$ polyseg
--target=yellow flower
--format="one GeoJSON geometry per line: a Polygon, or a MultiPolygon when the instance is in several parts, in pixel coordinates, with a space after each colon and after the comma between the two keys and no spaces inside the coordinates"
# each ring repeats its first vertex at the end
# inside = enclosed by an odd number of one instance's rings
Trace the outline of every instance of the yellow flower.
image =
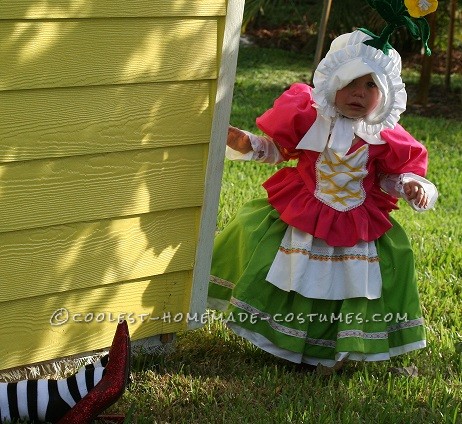
{"type": "Polygon", "coordinates": [[[433,12],[437,9],[438,5],[438,0],[404,0],[405,5],[410,15],[415,18],[419,18],[433,12]]]}

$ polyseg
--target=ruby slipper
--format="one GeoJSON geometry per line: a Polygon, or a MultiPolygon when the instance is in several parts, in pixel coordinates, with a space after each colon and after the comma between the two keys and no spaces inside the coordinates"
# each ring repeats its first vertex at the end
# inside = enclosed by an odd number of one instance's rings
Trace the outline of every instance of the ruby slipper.
{"type": "Polygon", "coordinates": [[[123,393],[128,382],[130,366],[130,339],[127,322],[123,321],[118,324],[116,331],[109,353],[109,361],[105,369],[103,377],[90,392],[86,395],[71,409],[62,417],[57,422],[57,424],[90,424],[102,412],[117,401],[123,393]]]}

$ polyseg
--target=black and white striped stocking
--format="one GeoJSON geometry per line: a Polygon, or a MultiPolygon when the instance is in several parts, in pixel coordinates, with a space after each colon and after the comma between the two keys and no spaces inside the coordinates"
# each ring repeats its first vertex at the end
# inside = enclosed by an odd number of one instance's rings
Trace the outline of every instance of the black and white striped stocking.
{"type": "Polygon", "coordinates": [[[26,380],[10,383],[0,383],[0,421],[18,419],[24,419],[34,421],[49,421],[54,422],[58,420],[96,385],[102,378],[107,361],[107,355],[93,364],[87,365],[79,369],[77,373],[65,379],[55,380],[50,379],[26,380]]]}

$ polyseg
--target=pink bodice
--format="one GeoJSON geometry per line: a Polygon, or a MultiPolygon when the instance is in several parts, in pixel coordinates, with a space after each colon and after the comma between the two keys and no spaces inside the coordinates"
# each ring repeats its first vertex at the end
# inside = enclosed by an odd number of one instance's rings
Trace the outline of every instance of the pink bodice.
{"type": "Polygon", "coordinates": [[[332,246],[354,246],[359,240],[372,241],[381,236],[392,226],[389,219],[390,210],[396,209],[397,199],[385,193],[379,186],[379,175],[411,172],[421,176],[425,176],[427,164],[427,152],[424,146],[417,141],[399,125],[381,132],[381,137],[385,143],[380,145],[369,145],[361,140],[352,147],[343,160],[345,164],[337,164],[337,159],[328,154],[307,150],[296,150],[297,144],[316,119],[317,113],[311,98],[311,87],[304,84],[295,84],[275,101],[274,106],[257,119],[257,126],[279,145],[287,159],[294,158],[299,159],[295,167],[284,167],[262,184],[267,191],[269,202],[280,214],[282,220],[295,227],[325,241],[332,246]],[[347,167],[352,167],[357,170],[351,173],[347,167]],[[334,180],[335,193],[330,189],[334,180]],[[328,182],[320,180],[324,178],[330,178],[328,182]],[[345,196],[351,200],[346,200],[338,196],[345,196]],[[362,158],[356,158],[360,153],[362,158]],[[343,174],[338,173],[342,169],[343,174]]]}

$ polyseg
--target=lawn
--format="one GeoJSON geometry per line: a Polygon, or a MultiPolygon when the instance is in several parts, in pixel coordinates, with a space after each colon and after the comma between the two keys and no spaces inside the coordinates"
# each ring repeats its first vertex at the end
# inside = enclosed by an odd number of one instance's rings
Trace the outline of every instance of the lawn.
{"type": "MultiPolygon", "coordinates": [[[[256,348],[231,333],[217,316],[211,315],[208,323],[201,329],[179,334],[172,351],[155,356],[139,356],[133,363],[133,383],[113,410],[125,411],[131,409],[133,415],[127,422],[152,423],[370,423],[462,423],[462,248],[461,243],[462,125],[460,121],[405,115],[400,122],[428,147],[430,158],[429,179],[437,185],[440,195],[436,210],[422,214],[414,213],[405,203],[393,216],[405,227],[415,251],[419,291],[426,321],[428,345],[425,349],[382,363],[348,363],[341,374],[328,377],[303,371],[256,348]],[[418,367],[418,377],[412,378],[392,374],[389,367],[418,367]]],[[[240,53],[231,121],[233,125],[256,132],[254,119],[271,105],[274,99],[292,82],[309,80],[311,74],[309,58],[284,51],[246,47],[240,53]]],[[[265,195],[260,184],[275,171],[275,167],[254,163],[226,162],[219,208],[218,230],[222,229],[243,202],[265,195]]]]}

